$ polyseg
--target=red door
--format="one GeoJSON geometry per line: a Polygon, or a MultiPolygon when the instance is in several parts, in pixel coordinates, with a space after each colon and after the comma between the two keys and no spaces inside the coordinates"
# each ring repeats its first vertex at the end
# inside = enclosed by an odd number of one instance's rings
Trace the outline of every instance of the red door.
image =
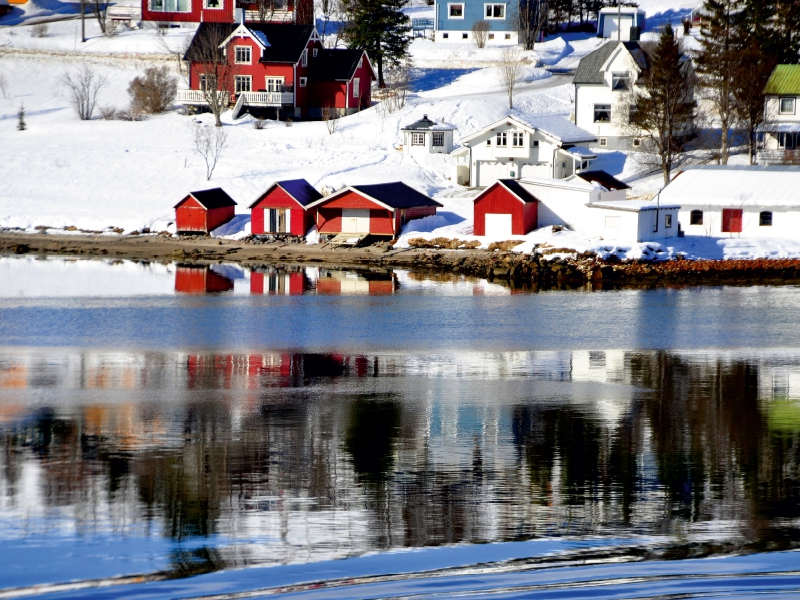
{"type": "Polygon", "coordinates": [[[723,209],[722,214],[722,232],[742,232],[742,217],[743,209],[723,209]]]}

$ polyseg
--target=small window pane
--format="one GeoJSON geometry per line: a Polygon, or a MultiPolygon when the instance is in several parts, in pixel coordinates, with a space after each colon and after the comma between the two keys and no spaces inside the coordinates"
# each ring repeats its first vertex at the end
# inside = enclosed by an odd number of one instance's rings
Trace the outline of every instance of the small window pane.
{"type": "Polygon", "coordinates": [[[629,90],[629,77],[627,72],[623,73],[613,73],[612,78],[612,90],[629,90]]]}
{"type": "Polygon", "coordinates": [[[595,104],[594,107],[594,123],[607,123],[611,121],[611,104],[595,104]]]}
{"type": "Polygon", "coordinates": [[[795,98],[780,98],[780,112],[786,114],[793,114],[795,111],[795,98]]]}
{"type": "Polygon", "coordinates": [[[759,226],[772,226],[772,220],[773,216],[772,212],[768,211],[761,211],[759,217],[759,226]]]}
{"type": "Polygon", "coordinates": [[[692,210],[690,214],[690,225],[703,225],[703,210],[692,210]]]}
{"type": "Polygon", "coordinates": [[[432,139],[432,145],[439,147],[444,146],[444,132],[433,132],[432,139]]]}
{"type": "Polygon", "coordinates": [[[412,133],[412,146],[425,146],[425,137],[424,133],[412,133]]]}
{"type": "Polygon", "coordinates": [[[463,4],[449,4],[449,18],[463,18],[463,4]]]}

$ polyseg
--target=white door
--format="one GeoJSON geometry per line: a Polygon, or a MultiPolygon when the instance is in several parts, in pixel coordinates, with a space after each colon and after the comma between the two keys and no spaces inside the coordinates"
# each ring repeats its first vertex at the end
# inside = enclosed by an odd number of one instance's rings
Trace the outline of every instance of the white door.
{"type": "Polygon", "coordinates": [[[495,214],[487,213],[485,216],[485,236],[493,238],[507,238],[512,236],[512,214],[495,214]]]}
{"type": "Polygon", "coordinates": [[[369,233],[370,229],[370,213],[369,209],[342,209],[342,227],[341,231],[344,233],[369,233]]]}
{"type": "Polygon", "coordinates": [[[477,165],[478,171],[477,183],[478,187],[487,187],[499,179],[507,178],[507,165],[501,162],[479,161],[477,165]]]}
{"type": "MultiPolygon", "coordinates": [[[[617,15],[606,15],[604,21],[603,36],[604,38],[617,39],[617,30],[619,21],[617,15]]],[[[629,15],[623,15],[621,18],[622,28],[620,37],[622,41],[628,41],[630,37],[630,29],[633,24],[633,17],[629,15]]]]}

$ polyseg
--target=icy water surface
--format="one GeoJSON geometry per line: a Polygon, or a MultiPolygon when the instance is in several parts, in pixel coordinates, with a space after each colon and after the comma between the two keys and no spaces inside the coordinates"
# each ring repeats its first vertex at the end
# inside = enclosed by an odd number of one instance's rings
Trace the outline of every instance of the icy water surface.
{"type": "Polygon", "coordinates": [[[448,597],[459,595],[496,598],[797,597],[800,592],[800,339],[798,288],[715,288],[649,291],[516,293],[495,284],[458,278],[438,282],[404,273],[349,273],[317,269],[250,272],[223,265],[212,272],[175,266],[0,259],[0,598],[34,593],[53,598],[239,598],[275,595],[321,598],[448,597]]]}

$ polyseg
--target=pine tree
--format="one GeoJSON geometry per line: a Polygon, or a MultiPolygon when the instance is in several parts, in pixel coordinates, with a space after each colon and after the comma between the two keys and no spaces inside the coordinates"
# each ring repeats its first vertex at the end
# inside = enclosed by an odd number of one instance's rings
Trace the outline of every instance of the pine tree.
{"type": "Polygon", "coordinates": [[[800,58],[800,0],[745,0],[744,27],[757,42],[766,54],[772,56],[778,64],[796,64],[800,58]]]}
{"type": "Polygon", "coordinates": [[[18,113],[18,121],[17,128],[20,132],[26,130],[27,126],[25,120],[25,111],[24,106],[25,105],[21,104],[18,113]]]}
{"type": "Polygon", "coordinates": [[[385,89],[384,68],[398,65],[407,58],[410,41],[408,19],[401,10],[407,0],[345,0],[345,6],[349,16],[349,22],[345,29],[345,37],[350,48],[364,48],[370,58],[377,66],[379,87],[385,89]]]}
{"type": "Polygon", "coordinates": [[[643,73],[643,83],[639,85],[639,90],[633,93],[629,121],[630,126],[644,137],[644,150],[652,156],[654,165],[662,169],[665,185],[669,183],[672,165],[685,151],[686,143],[695,135],[695,120],[696,102],[694,98],[695,77],[688,60],[684,59],[681,47],[670,25],[666,25],[655,48],[647,51],[647,67],[643,73]]]}
{"type": "Polygon", "coordinates": [[[705,0],[703,10],[708,19],[704,19],[700,43],[702,48],[697,57],[697,69],[700,76],[700,86],[703,94],[712,107],[720,126],[719,162],[727,165],[732,138],[735,128],[735,122],[733,90],[733,78],[737,63],[738,49],[736,43],[739,36],[738,30],[743,19],[743,9],[738,0],[705,0]]]}

